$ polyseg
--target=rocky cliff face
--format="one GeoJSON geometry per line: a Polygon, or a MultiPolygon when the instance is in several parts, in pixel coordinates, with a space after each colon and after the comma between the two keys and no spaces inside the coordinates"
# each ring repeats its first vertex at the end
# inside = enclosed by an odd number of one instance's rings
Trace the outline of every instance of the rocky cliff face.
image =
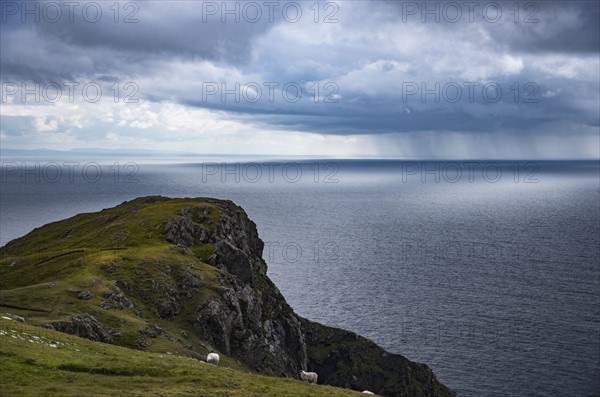
{"type": "MultiPolygon", "coordinates": [[[[65,221],[45,226],[3,247],[2,273],[9,276],[2,286],[3,305],[10,306],[27,284],[33,292],[50,281],[58,286],[53,293],[65,303],[50,309],[22,303],[20,314],[30,315],[48,327],[100,341],[147,349],[159,348],[163,342],[179,354],[202,356],[207,351],[215,350],[254,370],[273,375],[297,378],[301,369],[319,372],[319,382],[359,390],[367,389],[385,396],[450,396],[455,394],[438,382],[429,367],[386,352],[372,342],[353,333],[311,322],[296,315],[267,275],[267,266],[262,257],[263,243],[258,236],[256,226],[241,208],[229,201],[206,199],[169,199],[160,196],[138,199],[98,213],[80,215],[65,221]],[[47,280],[25,281],[19,275],[20,269],[29,266],[24,253],[31,244],[49,248],[54,238],[55,245],[64,245],[75,254],[70,263],[71,268],[86,270],[60,280],[48,275],[47,280]],[[111,253],[97,258],[87,251],[91,245],[111,253]],[[66,284],[68,294],[61,294],[60,284],[66,284]],[[41,315],[40,309],[52,314],[41,315]]],[[[40,262],[58,269],[65,254],[53,256],[40,262]]],[[[34,260],[32,266],[42,266],[34,260]]]]}
{"type": "MultiPolygon", "coordinates": [[[[214,251],[207,259],[207,263],[224,271],[217,281],[222,287],[221,293],[202,302],[196,307],[197,315],[193,324],[194,331],[203,339],[225,354],[236,356],[255,370],[280,376],[294,376],[307,365],[306,346],[299,321],[278,290],[266,275],[267,267],[261,255],[265,244],[259,239],[256,226],[247,216],[243,210],[230,202],[214,202],[219,209],[219,218],[213,232],[207,233],[204,228],[194,228],[178,229],[184,233],[172,233],[172,241],[188,247],[199,241],[213,244],[214,251]],[[191,234],[192,239],[185,238],[191,234]]],[[[198,212],[198,208],[187,208],[182,211],[178,221],[188,225],[193,223],[193,214],[198,212]]]]}
{"type": "Polygon", "coordinates": [[[370,390],[375,392],[379,395],[401,397],[438,396],[445,396],[454,395],[451,391],[438,382],[430,368],[426,364],[415,363],[400,355],[389,353],[371,341],[352,332],[325,326],[302,319],[302,328],[305,335],[310,368],[319,374],[319,378],[323,383],[356,390],[370,390]]]}

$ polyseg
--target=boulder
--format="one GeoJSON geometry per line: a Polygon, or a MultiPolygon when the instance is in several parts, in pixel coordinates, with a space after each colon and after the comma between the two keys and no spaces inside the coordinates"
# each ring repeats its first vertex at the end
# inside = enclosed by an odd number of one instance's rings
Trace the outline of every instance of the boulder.
{"type": "Polygon", "coordinates": [[[70,322],[58,322],[46,324],[45,327],[58,331],[74,335],[94,341],[111,343],[112,339],[108,333],[99,325],[95,317],[89,314],[83,313],[73,314],[70,322]]]}

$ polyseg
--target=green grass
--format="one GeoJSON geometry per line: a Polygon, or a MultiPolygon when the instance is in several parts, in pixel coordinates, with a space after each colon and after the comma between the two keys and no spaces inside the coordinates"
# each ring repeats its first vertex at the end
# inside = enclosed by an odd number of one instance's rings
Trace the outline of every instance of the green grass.
{"type": "Polygon", "coordinates": [[[143,396],[264,397],[360,396],[358,392],[327,386],[306,384],[298,380],[270,377],[229,368],[224,365],[214,366],[186,357],[161,353],[150,353],[107,344],[98,343],[53,331],[0,318],[0,391],[1,396],[112,396],[116,395],[143,396]]]}
{"type": "MultiPolygon", "coordinates": [[[[222,286],[216,280],[222,271],[205,263],[214,250],[211,244],[199,244],[192,247],[196,255],[191,255],[165,240],[163,231],[166,220],[180,216],[182,208],[190,208],[198,213],[194,218],[200,220],[197,208],[208,207],[208,213],[201,221],[201,225],[208,229],[214,228],[220,216],[219,210],[210,199],[171,199],[163,197],[145,197],[94,213],[80,214],[65,220],[48,224],[33,231],[26,236],[12,241],[0,249],[0,307],[25,317],[30,324],[37,325],[60,321],[69,321],[72,313],[88,313],[96,317],[104,329],[111,328],[123,336],[114,339],[114,345],[157,352],[169,351],[187,356],[202,357],[211,349],[189,329],[196,317],[195,308],[206,299],[216,294],[222,286]],[[181,313],[171,321],[164,321],[156,316],[156,304],[166,301],[165,290],[181,290],[180,281],[187,272],[201,277],[203,286],[192,290],[192,296],[182,300],[181,313]],[[131,289],[124,291],[135,309],[104,309],[99,306],[114,281],[127,282],[131,289]],[[165,331],[157,338],[145,339],[150,346],[139,346],[140,331],[147,326],[146,321],[155,323],[165,331]],[[91,292],[93,298],[83,301],[76,296],[82,289],[91,292]],[[185,338],[180,335],[185,329],[189,335],[185,338]]],[[[238,369],[248,369],[245,365],[234,359],[223,357],[224,362],[238,369]]]]}
{"type": "Polygon", "coordinates": [[[208,207],[208,214],[200,225],[208,229],[213,230],[219,218],[219,211],[209,199],[171,199],[164,197],[157,196],[137,199],[123,203],[115,207],[92,213],[79,214],[64,220],[47,224],[42,227],[35,229],[24,238],[13,240],[3,248],[3,257],[13,257],[21,259],[28,255],[40,262],[50,253],[65,254],[70,251],[77,251],[84,247],[98,249],[120,249],[129,247],[152,246],[159,244],[166,244],[162,235],[163,227],[166,220],[170,218],[180,216],[182,209],[203,206],[208,207]]]}

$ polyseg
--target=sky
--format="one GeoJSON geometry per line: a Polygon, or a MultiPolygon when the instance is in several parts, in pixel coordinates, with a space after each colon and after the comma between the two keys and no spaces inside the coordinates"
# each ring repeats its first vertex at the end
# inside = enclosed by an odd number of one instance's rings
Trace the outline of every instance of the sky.
{"type": "Polygon", "coordinates": [[[244,1],[240,2],[182,1],[0,1],[0,81],[2,85],[0,143],[2,149],[144,149],[216,154],[254,154],[346,157],[542,159],[600,159],[600,10],[599,1],[496,1],[419,2],[417,1],[244,1]]]}

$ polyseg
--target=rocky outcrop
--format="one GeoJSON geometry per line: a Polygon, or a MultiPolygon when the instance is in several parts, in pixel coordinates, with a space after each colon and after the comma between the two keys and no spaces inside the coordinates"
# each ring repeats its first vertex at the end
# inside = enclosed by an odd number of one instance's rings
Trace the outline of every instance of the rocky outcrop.
{"type": "Polygon", "coordinates": [[[214,253],[208,258],[208,263],[226,272],[219,280],[219,284],[223,287],[219,295],[205,301],[196,308],[198,314],[194,326],[195,332],[218,350],[238,358],[257,371],[279,376],[296,377],[300,370],[307,365],[306,347],[299,320],[278,290],[266,275],[267,266],[261,256],[264,244],[258,237],[255,224],[248,218],[243,210],[230,202],[219,202],[220,218],[209,238],[214,245],[214,253]]]}
{"type": "Polygon", "coordinates": [[[255,370],[279,376],[294,377],[307,364],[306,347],[299,321],[273,285],[257,294],[250,286],[241,284],[236,280],[226,276],[222,281],[225,288],[220,296],[208,301],[197,308],[198,316],[194,324],[195,332],[225,354],[236,356],[255,370]]]}
{"type": "Polygon", "coordinates": [[[79,299],[84,300],[88,300],[92,298],[92,295],[90,291],[86,290],[81,290],[77,295],[79,299]]]}
{"type": "Polygon", "coordinates": [[[452,394],[447,388],[438,382],[430,368],[424,364],[415,363],[400,355],[389,353],[371,341],[352,332],[322,325],[303,319],[301,321],[307,344],[310,370],[317,372],[321,382],[332,385],[357,390],[373,390],[377,395],[402,397],[437,396],[448,396],[452,394]]]}
{"type": "Polygon", "coordinates": [[[113,281],[111,288],[107,290],[104,294],[104,299],[99,305],[106,309],[114,308],[120,310],[131,308],[134,306],[118,285],[116,281],[113,281]]]}
{"type": "Polygon", "coordinates": [[[163,330],[158,326],[156,324],[150,323],[146,328],[139,332],[143,335],[143,336],[153,338],[155,338],[162,334],[163,330]]]}
{"type": "Polygon", "coordinates": [[[197,207],[181,209],[181,216],[170,218],[165,224],[164,229],[164,233],[167,240],[172,243],[184,247],[189,247],[198,243],[204,243],[207,241],[209,234],[207,229],[201,225],[205,217],[208,213],[208,206],[199,206],[197,207]]]}
{"type": "Polygon", "coordinates": [[[85,313],[73,314],[70,322],[56,322],[44,325],[48,328],[58,331],[74,335],[95,341],[108,343],[112,342],[112,338],[110,336],[98,323],[95,317],[85,313]]]}

